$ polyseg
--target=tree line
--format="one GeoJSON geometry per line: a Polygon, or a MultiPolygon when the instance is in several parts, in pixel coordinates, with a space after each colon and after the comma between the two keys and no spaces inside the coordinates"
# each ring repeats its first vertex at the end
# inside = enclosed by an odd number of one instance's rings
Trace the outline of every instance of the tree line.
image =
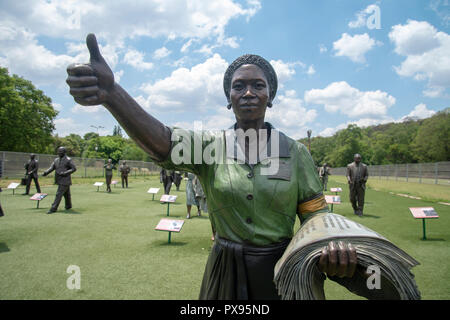
{"type": "MultiPolygon", "coordinates": [[[[51,99],[29,81],[16,75],[9,75],[7,68],[0,67],[0,150],[7,151],[28,152],[54,154],[59,146],[65,146],[69,155],[75,157],[112,159],[116,162],[122,159],[144,161],[151,161],[150,157],[132,140],[128,138],[124,138],[120,126],[115,126],[112,135],[100,136],[94,132],[87,133],[82,137],[76,133],[63,137],[53,134],[55,127],[53,122],[59,112],[53,108],[51,99]]],[[[317,165],[321,165],[325,162],[334,167],[344,166],[353,161],[353,156],[356,152],[361,154],[365,163],[370,164],[391,164],[446,161],[450,161],[450,143],[449,139],[450,125],[450,108],[448,108],[427,119],[417,119],[409,118],[402,122],[391,123],[361,128],[353,124],[329,137],[316,136],[311,139],[311,154],[317,165]]],[[[308,138],[298,140],[308,146],[308,138]]]]}
{"type": "Polygon", "coordinates": [[[8,69],[0,67],[0,150],[7,151],[52,154],[56,154],[56,149],[60,146],[66,147],[68,155],[76,157],[112,159],[116,162],[122,159],[145,161],[151,161],[149,156],[130,139],[123,137],[120,127],[116,125],[111,136],[101,136],[91,131],[82,137],[77,134],[71,134],[65,137],[61,137],[53,133],[55,129],[54,121],[59,112],[53,107],[51,98],[47,97],[43,92],[35,87],[32,82],[16,75],[9,75],[8,69]]]}
{"type": "MultiPolygon", "coordinates": [[[[353,155],[357,153],[361,154],[364,163],[374,165],[450,161],[450,108],[446,108],[431,117],[424,119],[407,118],[402,122],[394,122],[361,128],[354,124],[350,124],[347,128],[339,131],[329,137],[312,137],[310,143],[311,155],[318,166],[326,162],[333,167],[342,167],[353,161],[353,155]]],[[[308,138],[298,140],[308,147],[308,138]]]]}

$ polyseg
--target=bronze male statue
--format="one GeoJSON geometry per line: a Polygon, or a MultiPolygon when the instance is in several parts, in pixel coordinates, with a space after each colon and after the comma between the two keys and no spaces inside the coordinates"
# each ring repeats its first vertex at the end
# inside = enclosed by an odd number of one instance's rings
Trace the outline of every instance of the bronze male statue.
{"type": "Polygon", "coordinates": [[[119,168],[119,172],[121,173],[121,177],[122,187],[123,189],[125,184],[126,184],[126,188],[128,188],[128,175],[130,172],[130,168],[126,163],[126,161],[123,161],[119,168]]]}
{"type": "Polygon", "coordinates": [[[112,159],[108,159],[107,163],[104,165],[106,182],[107,186],[107,192],[110,193],[111,191],[111,187],[110,187],[112,179],[113,173],[112,169],[113,170],[117,169],[116,168],[114,164],[112,163],[112,159]]]}
{"type": "Polygon", "coordinates": [[[175,171],[174,174],[174,183],[176,187],[176,190],[179,191],[180,185],[183,178],[182,177],[182,173],[179,171],[175,171]]]}
{"type": "Polygon", "coordinates": [[[74,163],[71,158],[66,156],[66,149],[63,147],[59,147],[57,151],[58,157],[53,162],[49,169],[48,169],[43,173],[43,177],[55,170],[55,182],[58,186],[56,196],[51,208],[47,213],[50,214],[56,212],[63,196],[64,196],[65,200],[65,209],[67,210],[72,208],[71,196],[70,192],[71,178],[71,174],[76,171],[76,167],[74,163]]]}
{"type": "Polygon", "coordinates": [[[354,162],[350,163],[347,167],[347,174],[346,174],[349,186],[350,192],[350,201],[354,210],[354,214],[360,216],[363,214],[364,200],[365,195],[366,183],[368,179],[368,170],[366,165],[361,162],[361,154],[354,154],[354,162]]]}
{"type": "Polygon", "coordinates": [[[26,190],[24,194],[24,195],[28,195],[30,190],[31,183],[32,179],[34,181],[37,192],[37,193],[41,193],[41,191],[38,180],[38,160],[34,159],[36,158],[35,154],[31,154],[30,156],[30,160],[25,164],[25,168],[27,173],[26,190]]]}
{"type": "Polygon", "coordinates": [[[327,163],[324,163],[322,167],[320,167],[319,172],[319,176],[321,180],[324,190],[325,191],[327,191],[327,187],[328,177],[331,173],[330,172],[330,168],[327,163]]]}
{"type": "Polygon", "coordinates": [[[163,183],[164,187],[164,194],[170,194],[170,191],[172,183],[174,180],[174,171],[169,171],[165,169],[162,169],[160,172],[160,182],[163,183]]]}

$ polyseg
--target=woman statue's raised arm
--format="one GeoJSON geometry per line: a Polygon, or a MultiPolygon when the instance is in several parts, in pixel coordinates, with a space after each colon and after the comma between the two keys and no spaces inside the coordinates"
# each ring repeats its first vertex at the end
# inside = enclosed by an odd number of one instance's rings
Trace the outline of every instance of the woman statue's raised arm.
{"type": "Polygon", "coordinates": [[[143,110],[139,105],[119,84],[115,83],[113,73],[100,53],[96,38],[94,34],[89,34],[86,39],[86,43],[90,54],[90,62],[87,64],[70,64],[67,69],[68,77],[66,81],[70,88],[70,93],[79,105],[89,106],[101,104],[107,108],[125,130],[131,138],[135,141],[147,152],[154,158],[158,160],[164,160],[167,156],[170,150],[170,131],[166,126],[143,110]]]}

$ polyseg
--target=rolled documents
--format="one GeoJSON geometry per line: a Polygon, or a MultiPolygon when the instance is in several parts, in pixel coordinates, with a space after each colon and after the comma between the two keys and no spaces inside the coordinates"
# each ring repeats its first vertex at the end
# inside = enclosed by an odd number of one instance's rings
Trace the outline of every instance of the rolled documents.
{"type": "MultiPolygon", "coordinates": [[[[374,231],[358,223],[338,214],[330,213],[319,213],[306,220],[293,238],[275,267],[274,274],[274,281],[281,297],[286,300],[311,300],[324,299],[323,286],[323,281],[318,280],[318,276],[322,275],[318,272],[317,264],[323,248],[331,241],[343,241],[350,242],[356,249],[358,266],[363,267],[375,266],[381,271],[381,276],[389,282],[389,287],[395,288],[401,300],[420,299],[420,294],[410,269],[420,263],[382,236],[374,231]]],[[[361,287],[366,286],[365,281],[356,280],[355,287],[361,287]]],[[[370,292],[366,287],[365,292],[370,292]]]]}

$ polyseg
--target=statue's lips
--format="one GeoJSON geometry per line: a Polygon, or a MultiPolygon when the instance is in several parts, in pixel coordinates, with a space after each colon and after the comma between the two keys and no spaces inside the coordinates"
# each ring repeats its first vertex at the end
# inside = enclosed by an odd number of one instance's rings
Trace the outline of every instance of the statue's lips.
{"type": "Polygon", "coordinates": [[[240,105],[240,108],[258,108],[258,106],[256,105],[252,105],[246,104],[244,105],[240,105]]]}

